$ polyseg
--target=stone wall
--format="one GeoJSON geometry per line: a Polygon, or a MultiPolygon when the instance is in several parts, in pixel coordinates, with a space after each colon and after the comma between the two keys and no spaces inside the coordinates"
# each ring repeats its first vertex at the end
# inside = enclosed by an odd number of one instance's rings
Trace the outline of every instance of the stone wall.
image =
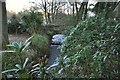
{"type": "MultiPolygon", "coordinates": [[[[5,46],[8,42],[8,35],[5,35],[8,33],[6,25],[7,25],[7,21],[6,8],[6,4],[5,0],[0,0],[0,73],[2,70],[2,55],[3,43],[5,43],[5,46]]],[[[1,72],[0,75],[0,80],[1,80],[2,76],[1,72]]]]}
{"type": "Polygon", "coordinates": [[[1,16],[2,21],[1,24],[2,30],[1,34],[2,32],[2,49],[5,49],[7,44],[8,44],[9,40],[8,42],[8,34],[7,23],[7,19],[6,6],[6,2],[0,2],[1,3],[0,8],[1,8],[1,12],[2,18],[1,16]]]}
{"type": "Polygon", "coordinates": [[[2,47],[1,48],[2,44],[2,2],[0,0],[0,51],[2,47]]]}
{"type": "MultiPolygon", "coordinates": [[[[0,50],[2,49],[2,2],[0,0],[0,50]]],[[[1,73],[2,69],[2,53],[0,51],[0,71],[1,73]]],[[[2,74],[0,73],[0,79],[1,80],[2,74]]]]}

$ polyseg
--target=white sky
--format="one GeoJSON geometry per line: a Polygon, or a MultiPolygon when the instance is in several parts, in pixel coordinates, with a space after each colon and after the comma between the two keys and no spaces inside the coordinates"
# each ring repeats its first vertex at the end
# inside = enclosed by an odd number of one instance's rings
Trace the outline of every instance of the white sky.
{"type": "MultiPolygon", "coordinates": [[[[16,12],[22,11],[25,7],[25,9],[29,7],[30,6],[29,2],[31,1],[35,1],[36,0],[6,0],[6,6],[8,11],[12,11],[18,13],[16,12]]],[[[82,0],[68,0],[71,1],[84,1],[82,0]]],[[[90,2],[92,2],[97,1],[95,0],[90,0],[90,2]]],[[[66,0],[57,0],[60,1],[68,1],[66,0]]],[[[96,0],[98,1],[104,1],[106,0],[96,0]]],[[[116,1],[114,0],[108,0],[111,1],[116,1]]],[[[38,0],[36,1],[41,1],[42,0],[38,0]]],[[[119,1],[120,1],[120,0],[117,0],[119,1]]],[[[48,0],[48,1],[49,1],[50,0],[48,0]]]]}
{"type": "Polygon", "coordinates": [[[6,7],[8,11],[12,11],[17,13],[18,12],[22,10],[24,9],[22,8],[27,8],[29,5],[29,1],[32,1],[30,0],[6,0],[6,7]]]}
{"type": "MultiPolygon", "coordinates": [[[[8,11],[12,11],[17,13],[21,11],[24,9],[28,8],[30,6],[30,3],[28,2],[35,1],[35,0],[6,0],[6,7],[8,11]]],[[[90,0],[90,2],[94,2],[95,0],[90,0]]],[[[37,1],[41,1],[41,0],[37,0],[37,1]]],[[[67,1],[67,0],[63,0],[63,1],[67,1]]],[[[62,0],[59,0],[59,1],[62,1],[62,0]]],[[[78,1],[81,1],[81,0],[78,0],[78,1]]],[[[72,1],[72,0],[71,0],[72,1]]],[[[74,1],[74,0],[73,1],[74,1]]]]}
{"type": "MultiPolygon", "coordinates": [[[[30,6],[29,2],[32,1],[36,1],[34,0],[6,0],[6,7],[8,11],[12,11],[18,13],[18,12],[24,10],[22,9],[26,8],[30,6]]],[[[93,1],[95,0],[90,0],[93,1]]],[[[38,1],[40,0],[36,0],[38,1]]],[[[63,1],[61,0],[59,0],[61,1],[63,1]]],[[[82,0],[78,0],[80,1],[82,0]]],[[[64,1],[66,0],[63,0],[64,1]]]]}

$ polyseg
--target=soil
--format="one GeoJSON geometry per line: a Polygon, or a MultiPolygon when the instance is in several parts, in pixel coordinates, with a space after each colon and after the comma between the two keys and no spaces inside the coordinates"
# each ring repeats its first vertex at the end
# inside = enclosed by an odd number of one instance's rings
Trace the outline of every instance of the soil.
{"type": "Polygon", "coordinates": [[[9,34],[8,37],[9,37],[9,41],[10,43],[13,42],[20,42],[20,41],[24,42],[28,37],[25,35],[19,35],[9,34]]]}

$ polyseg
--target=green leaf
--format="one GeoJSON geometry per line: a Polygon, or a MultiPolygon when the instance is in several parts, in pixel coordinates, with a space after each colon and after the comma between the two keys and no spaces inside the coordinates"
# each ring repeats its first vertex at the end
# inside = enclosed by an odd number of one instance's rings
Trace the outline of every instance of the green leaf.
{"type": "Polygon", "coordinates": [[[28,62],[29,58],[26,58],[26,59],[23,65],[23,70],[25,68],[28,62]]]}
{"type": "Polygon", "coordinates": [[[32,36],[26,40],[25,43],[26,44],[34,37],[32,36]]]}
{"type": "Polygon", "coordinates": [[[17,47],[11,44],[6,46],[9,47],[13,49],[19,49],[17,47]]]}
{"type": "Polygon", "coordinates": [[[14,49],[19,49],[19,43],[15,42],[11,43],[13,44],[7,45],[7,46],[14,49]]]}
{"type": "Polygon", "coordinates": [[[3,50],[5,51],[0,51],[0,53],[13,53],[17,51],[9,50],[3,50]]]}
{"type": "Polygon", "coordinates": [[[26,46],[24,45],[23,44],[19,51],[20,53],[24,51],[22,49],[26,46]]]}
{"type": "Polygon", "coordinates": [[[26,43],[24,47],[22,47],[22,52],[29,46],[31,42],[27,42],[29,43],[26,43]]]}
{"type": "Polygon", "coordinates": [[[59,63],[55,63],[57,64],[54,64],[47,68],[48,71],[50,69],[56,67],[60,64],[59,63]]]}
{"type": "Polygon", "coordinates": [[[37,67],[33,69],[29,72],[39,71],[40,69],[40,67],[37,67]]]}
{"type": "Polygon", "coordinates": [[[32,66],[33,68],[39,66],[40,66],[40,64],[36,64],[32,66]]]}
{"type": "Polygon", "coordinates": [[[19,43],[17,42],[13,42],[12,45],[16,47],[17,49],[21,48],[19,46],[19,43]]]}
{"type": "Polygon", "coordinates": [[[2,71],[2,73],[6,73],[16,71],[20,69],[12,69],[8,70],[2,71]]]}
{"type": "Polygon", "coordinates": [[[108,56],[106,55],[103,59],[103,61],[107,61],[106,60],[108,56]]]}
{"type": "Polygon", "coordinates": [[[21,48],[23,45],[21,41],[19,44],[19,48],[21,48]]]}
{"type": "Polygon", "coordinates": [[[62,67],[58,72],[58,74],[61,74],[64,69],[62,67]]]}
{"type": "Polygon", "coordinates": [[[18,64],[14,65],[21,70],[22,69],[20,65],[18,64]]]}

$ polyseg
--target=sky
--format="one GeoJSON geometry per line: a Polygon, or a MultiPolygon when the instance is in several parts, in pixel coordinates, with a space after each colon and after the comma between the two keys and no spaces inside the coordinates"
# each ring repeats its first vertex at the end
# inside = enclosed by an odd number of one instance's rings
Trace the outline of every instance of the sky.
{"type": "MultiPolygon", "coordinates": [[[[12,11],[17,13],[23,10],[24,9],[28,8],[30,5],[30,3],[28,2],[34,1],[36,0],[6,0],[6,7],[8,11],[12,11]]],[[[68,1],[82,1],[84,0],[68,0],[68,1]]],[[[91,2],[97,1],[95,0],[88,0],[91,2]]],[[[67,0],[56,0],[59,1],[63,1],[63,2],[67,0]]],[[[40,1],[42,0],[38,0],[36,1],[40,1]]],[[[100,1],[104,1],[106,0],[102,0],[100,1]]],[[[52,0],[47,0],[50,1],[52,0]]],[[[108,0],[111,1],[113,0],[108,0]]],[[[101,0],[97,0],[99,1],[101,0]]],[[[119,0],[119,1],[120,1],[120,0],[119,0]]]]}
{"type": "Polygon", "coordinates": [[[28,3],[32,0],[6,0],[6,7],[8,11],[12,11],[17,13],[22,10],[24,9],[22,8],[27,8],[30,4],[28,3]]]}
{"type": "MultiPolygon", "coordinates": [[[[35,0],[6,0],[6,7],[8,11],[11,11],[17,13],[23,10],[24,9],[28,8],[30,5],[30,3],[28,2],[33,1],[35,0]]],[[[59,0],[61,1],[63,1],[61,0],[59,0]]],[[[95,0],[91,0],[93,1],[95,0]]],[[[66,0],[63,0],[64,1],[66,0]]],[[[82,0],[80,0],[80,1],[81,1],[82,0]]]]}

